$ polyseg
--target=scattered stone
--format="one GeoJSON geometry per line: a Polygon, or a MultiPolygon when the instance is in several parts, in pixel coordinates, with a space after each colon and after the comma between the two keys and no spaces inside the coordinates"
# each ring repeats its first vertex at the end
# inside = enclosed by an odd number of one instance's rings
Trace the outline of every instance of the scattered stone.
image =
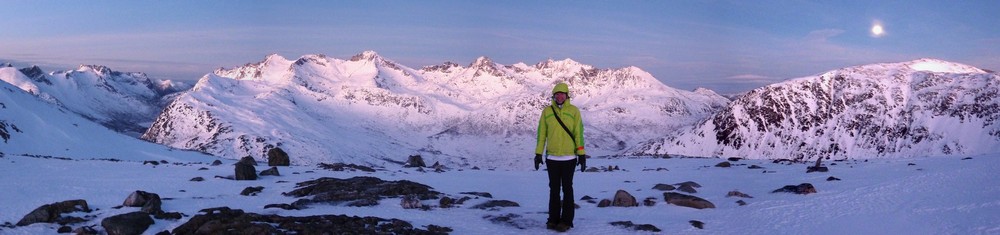
{"type": "Polygon", "coordinates": [[[258,165],[255,159],[249,156],[246,156],[242,158],[236,163],[241,163],[239,162],[250,164],[254,166],[258,166],[258,165]]]}
{"type": "Polygon", "coordinates": [[[611,204],[612,203],[611,200],[607,199],[603,199],[598,203],[597,207],[600,208],[609,207],[611,204]]]}
{"type": "Polygon", "coordinates": [[[756,165],[752,165],[747,168],[749,169],[763,169],[763,167],[756,165]]]}
{"type": "Polygon", "coordinates": [[[164,213],[161,209],[162,202],[160,197],[158,194],[141,191],[137,190],[130,194],[125,200],[122,205],[128,207],[142,207],[141,211],[150,214],[164,213]]]}
{"type": "Polygon", "coordinates": [[[642,170],[645,171],[670,171],[666,168],[659,167],[655,169],[648,169],[650,168],[644,169],[642,170]]]}
{"type": "Polygon", "coordinates": [[[586,195],[579,200],[592,200],[597,198],[594,198],[588,195],[586,195]]]}
{"type": "Polygon", "coordinates": [[[506,200],[491,200],[486,202],[472,207],[472,209],[493,209],[497,207],[519,207],[521,206],[517,203],[512,201],[506,200]]]}
{"type": "Polygon", "coordinates": [[[280,204],[269,204],[264,206],[264,209],[273,208],[280,208],[286,210],[298,210],[303,209],[289,204],[282,203],[280,204]]]}
{"type": "Polygon", "coordinates": [[[211,164],[211,166],[217,166],[223,164],[221,160],[214,160],[211,164]]]}
{"type": "Polygon", "coordinates": [[[261,176],[269,175],[272,176],[280,176],[280,174],[277,167],[276,166],[272,166],[272,167],[268,169],[261,172],[260,173],[261,176]]]}
{"type": "Polygon", "coordinates": [[[970,160],[974,158],[971,157],[966,157],[964,158],[960,159],[962,160],[970,160]]]}
{"type": "Polygon", "coordinates": [[[767,170],[763,171],[763,173],[776,173],[776,171],[770,171],[767,170]]]}
{"type": "Polygon", "coordinates": [[[404,167],[426,167],[426,164],[425,164],[421,155],[413,155],[409,156],[407,161],[404,167]]]}
{"type": "Polygon", "coordinates": [[[697,193],[697,190],[691,185],[685,184],[676,189],[679,191],[689,193],[697,193]]]}
{"type": "Polygon", "coordinates": [[[130,213],[122,214],[109,217],[102,220],[101,225],[108,234],[109,235],[127,235],[142,234],[148,227],[154,223],[153,219],[145,212],[132,212],[130,213]]]}
{"type": "Polygon", "coordinates": [[[162,231],[158,233],[154,234],[157,235],[171,235],[169,231],[165,230],[163,231],[162,231]]]}
{"type": "Polygon", "coordinates": [[[729,161],[736,162],[738,161],[743,159],[742,158],[736,157],[731,157],[726,159],[729,161]]]}
{"type": "Polygon", "coordinates": [[[204,178],[202,177],[195,177],[191,179],[190,180],[190,181],[199,182],[204,181],[204,178]]]}
{"type": "Polygon", "coordinates": [[[154,166],[156,166],[160,164],[159,162],[155,161],[145,161],[144,160],[143,165],[150,164],[154,166]]]}
{"type": "Polygon", "coordinates": [[[243,190],[241,191],[240,195],[247,196],[255,196],[265,188],[262,186],[257,186],[255,187],[247,187],[243,190]]]}
{"type": "Polygon", "coordinates": [[[457,200],[456,204],[464,204],[464,202],[465,202],[472,199],[471,197],[465,196],[457,200]]]}
{"type": "Polygon", "coordinates": [[[163,212],[159,213],[153,214],[153,217],[157,219],[177,220],[181,219],[183,216],[183,214],[178,212],[163,212]]]}
{"type": "Polygon", "coordinates": [[[62,221],[61,213],[69,213],[82,211],[83,212],[91,212],[86,201],[81,199],[77,200],[69,200],[40,206],[23,217],[16,225],[19,226],[24,226],[36,223],[52,223],[62,221]]]}
{"type": "Polygon", "coordinates": [[[821,163],[823,158],[821,157],[819,158],[818,158],[814,166],[808,167],[807,168],[807,172],[805,173],[818,172],[828,172],[829,169],[826,167],[821,166],[821,163]]]}
{"type": "Polygon", "coordinates": [[[917,164],[913,163],[909,163],[906,165],[910,166],[914,166],[917,164]]]}
{"type": "Polygon", "coordinates": [[[836,178],[836,177],[831,176],[827,178],[826,181],[841,181],[841,179],[840,178],[836,178]]]}
{"type": "Polygon", "coordinates": [[[698,188],[702,187],[701,185],[695,182],[691,181],[685,181],[687,182],[678,183],[673,185],[684,186],[689,186],[694,188],[698,188]]]}
{"type": "Polygon", "coordinates": [[[587,168],[585,172],[600,172],[600,169],[596,167],[591,167],[587,168]]]}
{"type": "Polygon", "coordinates": [[[747,194],[737,191],[731,191],[729,192],[728,192],[726,197],[734,197],[749,198],[753,198],[753,197],[747,194]]]}
{"type": "Polygon", "coordinates": [[[622,227],[627,229],[631,229],[637,231],[659,232],[663,231],[662,230],[650,224],[634,224],[633,222],[629,221],[617,221],[615,222],[611,222],[610,224],[614,226],[622,227]]]}
{"type": "Polygon", "coordinates": [[[201,171],[208,170],[208,168],[204,167],[202,167],[197,170],[201,171]]]}
{"type": "Polygon", "coordinates": [[[666,184],[656,184],[652,189],[663,191],[671,191],[676,189],[677,188],[672,185],[666,184]]]}
{"type": "Polygon", "coordinates": [[[703,222],[696,220],[690,220],[689,223],[694,227],[700,229],[704,229],[704,222],[703,222]]]}
{"type": "Polygon", "coordinates": [[[245,157],[235,164],[235,180],[256,180],[258,176],[255,167],[256,163],[249,157],[245,157]]]}
{"type": "Polygon", "coordinates": [[[334,171],[349,171],[347,170],[354,171],[375,172],[376,170],[370,167],[353,164],[337,163],[329,164],[323,163],[319,163],[318,166],[323,169],[334,171]]]}
{"type": "Polygon", "coordinates": [[[664,195],[665,201],[669,204],[675,204],[673,205],[688,207],[698,209],[712,208],[716,208],[714,204],[702,198],[690,195],[683,194],[671,192],[665,192],[664,195]]]}
{"type": "Polygon", "coordinates": [[[393,181],[384,181],[378,178],[361,176],[347,179],[342,179],[325,177],[296,184],[296,189],[282,194],[299,198],[306,197],[292,204],[299,207],[315,203],[337,203],[348,202],[348,206],[371,205],[378,205],[378,200],[391,197],[401,197],[405,195],[416,195],[419,200],[439,199],[440,193],[432,190],[429,186],[407,180],[393,181]]]}
{"type": "Polygon", "coordinates": [[[748,204],[746,202],[742,200],[739,200],[735,202],[740,206],[744,206],[748,204]]]}
{"type": "Polygon", "coordinates": [[[446,234],[452,231],[450,228],[433,225],[428,225],[426,230],[415,228],[409,222],[397,219],[387,219],[376,217],[364,217],[341,215],[320,215],[301,217],[288,217],[276,215],[267,215],[252,213],[246,213],[241,210],[236,210],[226,207],[202,209],[202,214],[195,215],[187,222],[175,228],[171,233],[176,234],[311,234],[446,234]]]}
{"type": "Polygon", "coordinates": [[[817,191],[814,187],[814,186],[808,183],[802,183],[802,184],[795,186],[797,185],[787,185],[782,188],[772,191],[772,193],[786,192],[789,193],[802,194],[817,193],[817,191]]]}
{"type": "Polygon", "coordinates": [[[715,167],[719,167],[726,168],[730,167],[733,165],[729,162],[727,161],[725,162],[721,162],[715,165],[715,167]]]}
{"type": "Polygon", "coordinates": [[[617,207],[637,207],[638,203],[635,198],[635,197],[626,191],[622,190],[618,190],[615,194],[611,205],[617,207]]]}
{"type": "Polygon", "coordinates": [[[460,194],[464,194],[471,195],[488,198],[493,198],[493,197],[490,193],[486,192],[460,192],[460,194]]]}
{"type": "Polygon", "coordinates": [[[70,226],[64,226],[66,225],[62,226],[57,229],[57,233],[69,233],[73,230],[72,229],[70,226]]]}
{"type": "Polygon", "coordinates": [[[76,234],[77,235],[98,235],[99,233],[91,226],[84,226],[73,230],[72,233],[76,234]]]}
{"type": "Polygon", "coordinates": [[[450,208],[454,205],[456,200],[449,197],[443,197],[439,200],[439,204],[440,208],[450,208]]]}
{"type": "Polygon", "coordinates": [[[517,214],[508,213],[503,215],[487,215],[482,217],[494,223],[499,224],[511,226],[520,229],[525,229],[533,227],[538,227],[542,226],[537,222],[532,220],[522,218],[522,216],[517,214]]]}
{"type": "Polygon", "coordinates": [[[421,201],[414,196],[412,195],[406,195],[404,196],[403,196],[401,201],[401,205],[403,209],[414,209],[421,208],[422,206],[421,201]]]}
{"type": "Polygon", "coordinates": [[[230,180],[234,180],[236,179],[232,176],[221,176],[217,175],[213,177],[216,177],[214,178],[226,179],[230,180]]]}
{"type": "Polygon", "coordinates": [[[268,161],[268,166],[290,166],[290,160],[288,154],[279,148],[275,147],[267,151],[268,161]]]}
{"type": "Polygon", "coordinates": [[[649,197],[645,199],[644,198],[643,204],[648,207],[655,206],[656,202],[656,198],[654,197],[649,197]]]}

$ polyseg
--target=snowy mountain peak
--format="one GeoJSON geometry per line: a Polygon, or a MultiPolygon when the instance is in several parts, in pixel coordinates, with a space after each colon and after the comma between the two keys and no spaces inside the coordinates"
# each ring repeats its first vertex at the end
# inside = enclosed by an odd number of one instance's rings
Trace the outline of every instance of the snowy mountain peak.
{"type": "Polygon", "coordinates": [[[10,63],[6,63],[6,62],[4,63],[0,63],[0,68],[5,67],[12,67],[14,66],[10,63]]]}
{"type": "Polygon", "coordinates": [[[550,69],[568,71],[578,71],[582,69],[592,69],[592,66],[582,64],[569,58],[567,58],[562,60],[556,61],[552,59],[547,60],[539,63],[535,65],[536,68],[541,69],[550,69]]]}
{"type": "Polygon", "coordinates": [[[35,81],[47,84],[48,85],[52,85],[51,81],[50,81],[45,77],[45,73],[42,71],[40,67],[32,65],[34,66],[27,68],[23,68],[19,70],[21,73],[35,81]]]}
{"type": "Polygon", "coordinates": [[[429,72],[435,71],[446,72],[450,70],[450,69],[462,67],[459,64],[448,61],[440,65],[426,66],[421,69],[422,71],[429,72]]]}
{"type": "Polygon", "coordinates": [[[380,57],[377,52],[370,50],[368,50],[356,55],[352,57],[351,57],[350,61],[358,61],[367,60],[371,61],[376,59],[380,57]]]}
{"type": "Polygon", "coordinates": [[[944,73],[985,73],[984,70],[968,65],[936,59],[926,58],[920,59],[908,62],[904,62],[905,65],[911,69],[918,71],[922,71],[944,73]]]}
{"type": "Polygon", "coordinates": [[[469,65],[469,68],[478,68],[491,67],[495,67],[495,63],[488,57],[484,56],[480,56],[474,61],[469,65]]]}

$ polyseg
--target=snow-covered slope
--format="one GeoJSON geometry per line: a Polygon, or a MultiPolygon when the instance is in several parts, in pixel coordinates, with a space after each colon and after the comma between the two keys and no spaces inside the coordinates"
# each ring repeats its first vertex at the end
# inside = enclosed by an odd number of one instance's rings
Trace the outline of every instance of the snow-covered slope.
{"type": "Polygon", "coordinates": [[[118,72],[101,65],[82,65],[75,70],[46,73],[36,66],[16,70],[23,76],[13,73],[0,76],[0,80],[14,85],[51,103],[59,105],[114,130],[137,137],[142,134],[170,99],[166,97],[174,93],[188,89],[190,85],[164,80],[152,80],[143,73],[135,72],[118,72]]]}
{"type": "Polygon", "coordinates": [[[533,65],[520,63],[504,67],[483,56],[466,66],[451,63],[415,69],[388,60],[369,50],[346,60],[317,55],[306,55],[293,61],[277,55],[267,56],[264,61],[230,69],[221,69],[204,76],[191,91],[179,96],[159,117],[142,138],[178,148],[192,149],[227,158],[251,156],[262,160],[267,150],[279,146],[292,156],[294,165],[321,162],[344,162],[377,165],[404,160],[408,155],[421,154],[430,161],[463,166],[483,164],[497,165],[530,164],[522,160],[533,155],[536,123],[541,110],[550,103],[548,97],[553,85],[559,82],[570,83],[572,102],[583,111],[589,151],[594,154],[616,153],[630,145],[678,128],[691,125],[724,106],[728,100],[708,90],[692,92],[669,88],[639,68],[597,69],[568,59],[560,61],[549,60],[533,65]]]}
{"type": "Polygon", "coordinates": [[[800,78],[756,89],[730,103],[727,108],[688,131],[652,140],[629,150],[630,154],[643,155],[679,154],[683,155],[764,158],[812,159],[819,157],[837,159],[979,154],[1000,152],[1000,75],[966,65],[933,59],[922,59],[907,62],[865,65],[835,70],[809,77],[800,78]]]}
{"type": "MultiPolygon", "coordinates": [[[[66,108],[51,104],[6,82],[0,81],[0,142],[0,155],[15,155],[46,156],[79,159],[103,158],[126,160],[163,160],[187,162],[212,160],[214,157],[191,151],[179,150],[147,142],[116,132],[82,117],[66,108]]],[[[0,68],[0,77],[13,77],[20,80],[28,79],[17,69],[10,67],[0,68]]]]}

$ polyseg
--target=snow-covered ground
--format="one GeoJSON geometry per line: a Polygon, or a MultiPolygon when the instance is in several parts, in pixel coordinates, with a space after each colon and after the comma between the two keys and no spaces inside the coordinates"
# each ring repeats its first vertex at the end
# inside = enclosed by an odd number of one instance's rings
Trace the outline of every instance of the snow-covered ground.
{"type": "MultiPolygon", "coordinates": [[[[904,159],[871,159],[867,161],[824,162],[831,170],[824,173],[805,173],[806,164],[777,164],[764,160],[740,160],[729,168],[713,167],[725,159],[705,158],[638,159],[590,159],[590,166],[618,165],[623,171],[575,173],[576,200],[586,196],[610,200],[618,189],[630,192],[639,202],[648,197],[656,197],[655,206],[597,208],[596,204],[578,200],[576,226],[568,234],[618,234],[636,232],[608,224],[615,221],[631,221],[637,224],[650,224],[670,234],[1000,234],[1000,184],[996,183],[1000,169],[1000,155],[986,155],[967,159],[952,157],[928,157],[904,159]],[[693,181],[702,185],[694,195],[712,201],[717,208],[701,210],[666,204],[662,191],[650,189],[658,183],[672,184],[693,181]],[[803,183],[813,184],[819,193],[803,195],[770,192],[786,185],[797,185],[803,183]],[[754,198],[725,197],[727,193],[734,190],[749,194],[754,198]],[[690,226],[691,219],[705,222],[704,230],[690,226]],[[747,169],[751,165],[759,165],[765,169],[747,169]],[[643,171],[665,167],[668,171],[643,171]],[[838,181],[826,181],[831,176],[842,179],[838,181]],[[748,202],[745,206],[737,205],[736,200],[748,202]]],[[[136,207],[112,208],[121,204],[132,191],[140,190],[159,194],[163,199],[163,211],[185,213],[181,220],[157,220],[145,233],[150,234],[173,229],[187,221],[201,209],[224,206],[256,213],[289,216],[340,214],[396,218],[411,222],[417,228],[432,224],[453,228],[453,234],[543,234],[556,233],[544,228],[547,199],[547,179],[544,171],[524,170],[455,169],[441,173],[419,172],[414,168],[385,169],[375,172],[335,172],[311,166],[278,167],[282,176],[265,176],[255,181],[235,181],[213,177],[233,175],[233,161],[217,166],[201,163],[184,165],[166,164],[155,166],[133,161],[77,160],[43,159],[9,155],[0,158],[0,223],[16,223],[25,215],[40,205],[74,199],[85,199],[93,211],[89,213],[75,212],[74,216],[94,215],[94,219],[70,227],[100,224],[102,218],[140,210],[136,207]],[[349,178],[354,176],[373,176],[386,180],[409,180],[428,185],[447,195],[462,197],[461,192],[489,192],[494,199],[515,201],[521,206],[489,211],[470,208],[489,199],[473,199],[455,208],[439,209],[437,200],[422,201],[432,210],[402,209],[399,198],[384,199],[375,207],[352,207],[316,204],[305,210],[262,209],[268,204],[293,202],[297,199],[280,194],[294,190],[296,183],[321,177],[349,178]],[[514,223],[529,228],[521,230],[512,225],[493,223],[483,217],[520,214],[514,223]],[[240,196],[240,190],[252,186],[265,186],[258,196],[240,196]],[[204,182],[189,181],[194,177],[204,177],[204,182]]],[[[0,234],[55,234],[59,225],[39,223],[21,227],[0,227],[0,234]]],[[[264,163],[257,170],[267,169],[264,163]]]]}

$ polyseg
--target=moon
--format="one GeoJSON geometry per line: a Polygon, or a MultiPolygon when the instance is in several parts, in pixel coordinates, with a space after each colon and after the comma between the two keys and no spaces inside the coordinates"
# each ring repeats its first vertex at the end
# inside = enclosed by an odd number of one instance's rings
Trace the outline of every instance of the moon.
{"type": "Polygon", "coordinates": [[[874,23],[871,29],[872,36],[875,37],[880,37],[884,35],[885,33],[883,26],[882,27],[881,23],[875,22],[877,23],[874,23]]]}

